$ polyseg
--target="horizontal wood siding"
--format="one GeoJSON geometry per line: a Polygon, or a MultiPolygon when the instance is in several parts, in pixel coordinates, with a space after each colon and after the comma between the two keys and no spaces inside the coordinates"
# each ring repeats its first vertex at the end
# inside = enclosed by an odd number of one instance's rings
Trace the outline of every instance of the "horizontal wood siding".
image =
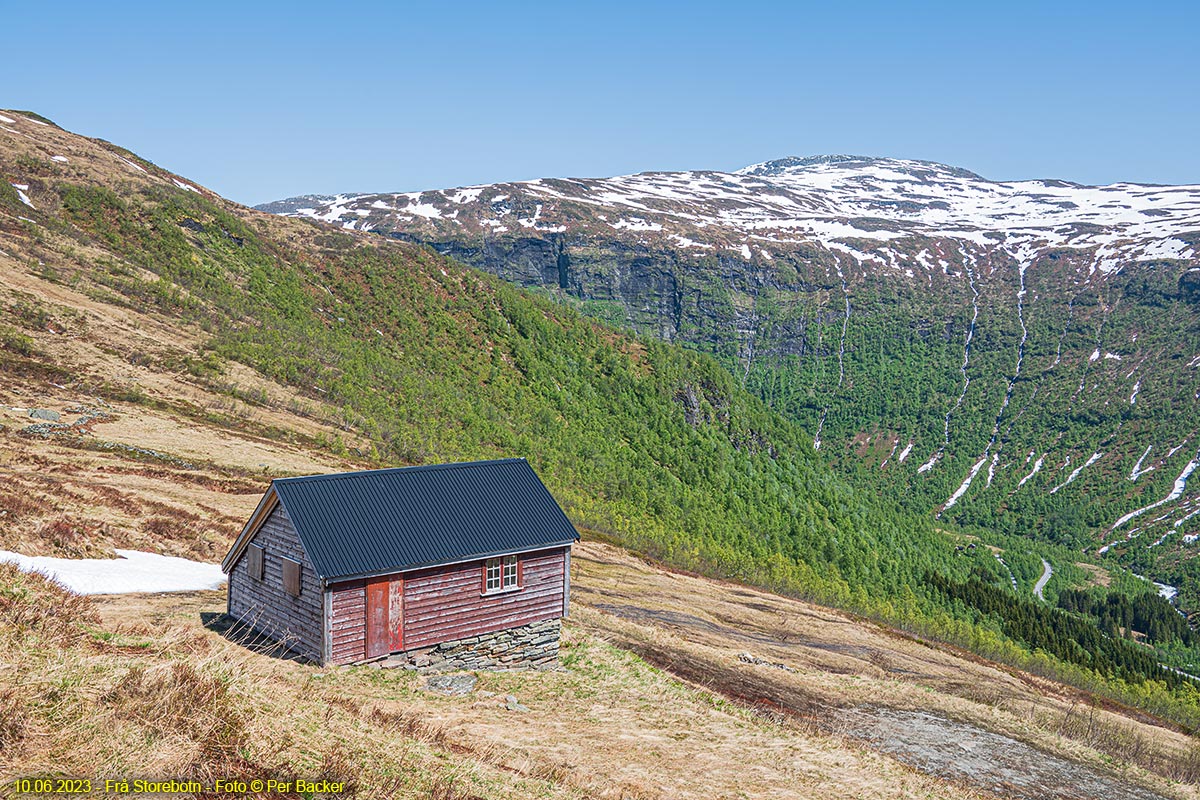
{"type": "Polygon", "coordinates": [[[330,588],[331,596],[331,662],[337,664],[344,664],[365,659],[366,611],[365,581],[361,579],[332,584],[330,588]]]}
{"type": "Polygon", "coordinates": [[[229,610],[233,616],[266,635],[284,642],[295,651],[315,659],[321,660],[323,619],[323,588],[315,573],[283,508],[280,504],[269,515],[250,542],[263,548],[263,580],[250,577],[250,559],[245,550],[231,569],[229,577],[229,610]],[[300,594],[296,597],[284,590],[284,557],[300,563],[300,594]]]}
{"type": "Polygon", "coordinates": [[[404,573],[404,645],[407,650],[562,617],[565,586],[565,548],[520,555],[522,583],[521,590],[481,596],[483,560],[404,573]]]}

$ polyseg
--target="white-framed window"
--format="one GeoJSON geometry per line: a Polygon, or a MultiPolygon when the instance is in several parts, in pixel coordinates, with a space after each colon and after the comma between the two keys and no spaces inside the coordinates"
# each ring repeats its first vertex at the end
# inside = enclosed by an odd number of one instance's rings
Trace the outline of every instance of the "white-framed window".
{"type": "Polygon", "coordinates": [[[516,555],[486,559],[484,569],[484,593],[497,592],[519,588],[519,575],[518,560],[516,555]]]}

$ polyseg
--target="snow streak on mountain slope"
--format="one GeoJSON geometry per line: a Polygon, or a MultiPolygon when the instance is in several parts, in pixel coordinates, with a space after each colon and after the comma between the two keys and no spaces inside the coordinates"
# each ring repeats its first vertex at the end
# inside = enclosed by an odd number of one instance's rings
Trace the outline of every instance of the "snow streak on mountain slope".
{"type": "MultiPolygon", "coordinates": [[[[912,236],[960,239],[980,245],[1034,250],[1047,247],[1091,248],[1094,268],[1110,272],[1127,260],[1194,257],[1195,247],[1174,235],[1200,230],[1200,186],[1151,186],[1123,183],[1094,188],[1055,180],[992,182],[960,169],[918,161],[837,156],[764,162],[733,173],[710,172],[647,173],[603,179],[548,179],[435,191],[294,198],[262,207],[359,229],[433,227],[444,233],[454,229],[569,233],[605,226],[615,235],[657,236],[675,241],[682,250],[725,246],[750,258],[807,241],[826,244],[857,239],[885,243],[912,236]]],[[[932,260],[906,264],[931,269],[932,260]]],[[[896,267],[886,256],[880,262],[896,267]]]]}

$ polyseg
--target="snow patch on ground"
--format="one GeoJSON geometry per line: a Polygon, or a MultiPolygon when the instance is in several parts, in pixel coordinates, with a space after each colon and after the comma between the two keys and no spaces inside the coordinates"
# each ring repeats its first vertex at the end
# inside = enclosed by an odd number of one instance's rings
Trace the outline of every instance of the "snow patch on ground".
{"type": "Polygon", "coordinates": [[[36,207],[32,203],[26,192],[29,187],[27,184],[20,184],[12,183],[11,185],[16,191],[20,200],[23,203],[32,209],[36,210],[36,207]]]}
{"type": "Polygon", "coordinates": [[[118,160],[130,167],[145,174],[146,170],[138,164],[134,162],[119,156],[117,156],[118,160]]]}
{"type": "Polygon", "coordinates": [[[1056,486],[1050,490],[1050,494],[1054,494],[1059,490],[1073,482],[1078,476],[1084,468],[1094,463],[1102,457],[1103,453],[1097,453],[1092,454],[1088,461],[1074,470],[1064,482],[1056,486]]]}
{"type": "Polygon", "coordinates": [[[0,561],[15,563],[23,571],[44,573],[78,594],[105,594],[116,593],[193,591],[219,588],[227,580],[219,565],[138,551],[117,549],[117,559],[70,559],[39,556],[30,557],[7,551],[0,551],[0,561]]]}
{"type": "Polygon", "coordinates": [[[913,449],[914,444],[911,440],[907,445],[901,452],[898,457],[899,462],[903,463],[913,449]]]}
{"type": "Polygon", "coordinates": [[[1143,248],[1142,257],[1148,259],[1158,259],[1162,258],[1173,259],[1184,259],[1192,257],[1192,251],[1187,243],[1173,238],[1167,238],[1152,242],[1143,248]]]}
{"type": "Polygon", "coordinates": [[[712,249],[713,245],[696,241],[686,237],[676,234],[672,234],[672,238],[682,247],[686,248],[697,247],[707,249],[712,249]]]}
{"type": "Polygon", "coordinates": [[[1031,471],[1020,480],[1017,486],[1018,489],[1025,484],[1030,479],[1036,475],[1041,469],[1044,463],[1047,454],[1043,452],[1042,456],[1037,459],[1031,471]]]}
{"type": "Polygon", "coordinates": [[[173,183],[180,188],[189,191],[199,194],[201,193],[199,189],[192,185],[174,178],[172,178],[173,183]]]}
{"type": "Polygon", "coordinates": [[[1148,445],[1146,449],[1133,468],[1129,476],[1129,480],[1134,481],[1143,474],[1153,471],[1156,468],[1152,466],[1144,470],[1141,469],[1142,464],[1151,451],[1153,445],[1148,445]]]}
{"type": "Polygon", "coordinates": [[[638,217],[632,217],[629,219],[621,219],[611,225],[615,229],[627,229],[633,231],[660,231],[664,228],[662,224],[654,222],[649,222],[642,218],[638,217]]]}
{"type": "Polygon", "coordinates": [[[1130,520],[1146,512],[1178,499],[1185,491],[1188,478],[1200,463],[1200,451],[1195,458],[1189,461],[1175,481],[1171,492],[1165,497],[1149,505],[1128,513],[1120,518],[1113,524],[1112,529],[1114,530],[1130,520]]]}
{"type": "Polygon", "coordinates": [[[396,210],[402,213],[430,219],[439,219],[443,216],[441,210],[429,203],[424,203],[416,202],[396,210]]]}
{"type": "Polygon", "coordinates": [[[976,463],[960,486],[951,496],[943,506],[943,510],[953,507],[970,487],[972,481],[978,473],[987,459],[986,455],[976,463]]]}
{"type": "Polygon", "coordinates": [[[463,204],[468,202],[472,202],[478,199],[480,195],[486,187],[481,186],[459,189],[454,195],[448,198],[455,204],[463,204]]]}

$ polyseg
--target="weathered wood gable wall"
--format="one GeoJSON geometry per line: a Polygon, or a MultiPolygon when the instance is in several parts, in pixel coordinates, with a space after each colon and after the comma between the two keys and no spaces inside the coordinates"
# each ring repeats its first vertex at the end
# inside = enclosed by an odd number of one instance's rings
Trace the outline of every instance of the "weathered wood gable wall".
{"type": "Polygon", "coordinates": [[[261,581],[251,577],[248,571],[248,558],[244,550],[229,573],[229,610],[231,615],[266,635],[284,642],[294,651],[317,660],[322,660],[323,609],[324,605],[323,587],[301,545],[295,530],[282,505],[277,505],[264,522],[250,543],[264,548],[264,575],[261,581]],[[282,570],[283,556],[301,563],[301,590],[298,598],[285,591],[282,570]]]}

